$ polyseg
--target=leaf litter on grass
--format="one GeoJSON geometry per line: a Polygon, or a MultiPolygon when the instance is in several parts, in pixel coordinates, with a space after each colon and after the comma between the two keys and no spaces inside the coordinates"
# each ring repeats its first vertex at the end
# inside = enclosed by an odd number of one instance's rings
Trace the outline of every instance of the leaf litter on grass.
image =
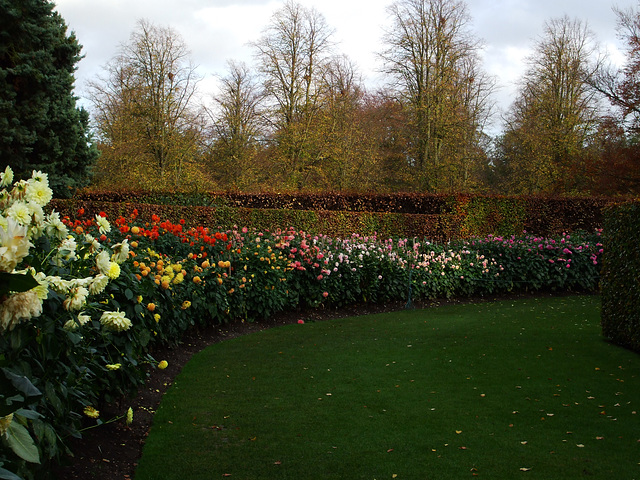
{"type": "MultiPolygon", "coordinates": [[[[638,381],[618,365],[638,366],[637,356],[602,342],[597,329],[597,298],[546,300],[527,305],[486,304],[470,308],[467,316],[460,307],[423,311],[421,319],[416,311],[340,321],[340,326],[309,322],[294,335],[287,329],[228,345],[221,344],[194,366],[193,378],[203,374],[200,365],[217,365],[219,372],[239,364],[252,366],[251,376],[261,379],[260,390],[236,373],[197,382],[200,397],[206,385],[213,402],[209,408],[232,414],[237,429],[231,433],[253,440],[211,444],[209,465],[244,478],[255,478],[260,467],[280,460],[280,478],[368,478],[382,470],[409,478],[457,478],[473,469],[491,478],[508,478],[514,470],[527,469],[540,475],[553,471],[555,478],[582,478],[586,473],[613,478],[628,470],[626,460],[639,452],[637,438],[631,438],[638,424],[635,404],[619,400],[638,398],[638,381]],[[267,344],[279,355],[273,357],[256,347],[267,344]],[[486,318],[505,318],[488,329],[486,318]],[[536,307],[536,315],[526,316],[526,311],[536,307]],[[624,410],[627,422],[619,421],[624,410]],[[609,418],[611,409],[620,411],[609,418]],[[376,452],[385,452],[385,461],[376,452]],[[359,462],[348,460],[355,455],[359,462]]],[[[153,430],[139,469],[140,480],[154,479],[143,471],[156,460],[153,430]]],[[[189,397],[172,400],[169,393],[158,414],[159,420],[166,406],[189,402],[189,397]]]]}

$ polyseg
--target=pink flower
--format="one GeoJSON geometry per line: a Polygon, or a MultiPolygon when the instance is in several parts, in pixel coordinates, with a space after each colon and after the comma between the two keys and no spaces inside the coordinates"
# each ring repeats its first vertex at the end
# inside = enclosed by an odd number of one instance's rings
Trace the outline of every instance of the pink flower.
{"type": "Polygon", "coordinates": [[[321,273],[319,276],[318,274],[317,280],[319,280],[319,281],[323,279],[323,275],[321,273]]]}
{"type": "Polygon", "coordinates": [[[325,298],[329,297],[328,296],[328,291],[327,293],[326,291],[322,293],[322,296],[325,298]]]}

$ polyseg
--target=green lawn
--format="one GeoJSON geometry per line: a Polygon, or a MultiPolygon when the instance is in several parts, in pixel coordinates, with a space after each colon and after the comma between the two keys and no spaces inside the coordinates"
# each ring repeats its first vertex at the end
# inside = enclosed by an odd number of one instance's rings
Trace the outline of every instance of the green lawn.
{"type": "Polygon", "coordinates": [[[457,479],[475,476],[491,479],[631,479],[640,477],[640,356],[606,342],[600,337],[600,299],[596,296],[575,296],[440,307],[280,327],[217,344],[202,351],[188,363],[162,401],[136,473],[135,480],[255,479],[457,479]]]}

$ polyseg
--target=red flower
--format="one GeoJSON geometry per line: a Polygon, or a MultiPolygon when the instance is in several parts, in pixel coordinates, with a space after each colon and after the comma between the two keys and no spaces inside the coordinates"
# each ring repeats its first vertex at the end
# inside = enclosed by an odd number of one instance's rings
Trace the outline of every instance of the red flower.
{"type": "Polygon", "coordinates": [[[79,208],[77,213],[81,216],[82,214],[83,216],[85,212],[84,208],[79,208]]]}
{"type": "Polygon", "coordinates": [[[104,218],[108,217],[107,216],[107,214],[103,211],[102,210],[99,214],[99,216],[103,217],[104,218]]]}

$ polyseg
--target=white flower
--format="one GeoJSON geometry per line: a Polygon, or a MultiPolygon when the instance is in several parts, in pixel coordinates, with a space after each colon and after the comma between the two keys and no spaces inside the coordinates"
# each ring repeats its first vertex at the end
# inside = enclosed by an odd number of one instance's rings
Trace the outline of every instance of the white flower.
{"type": "Polygon", "coordinates": [[[81,312],[79,315],[78,313],[77,320],[81,327],[82,326],[91,321],[91,317],[88,315],[84,314],[84,312],[81,312]]]}
{"type": "Polygon", "coordinates": [[[48,187],[48,174],[45,173],[40,171],[34,171],[36,170],[32,171],[32,175],[31,180],[35,182],[41,182],[47,185],[48,187]]]}
{"type": "Polygon", "coordinates": [[[96,257],[96,265],[100,273],[104,274],[106,275],[109,271],[111,263],[108,252],[103,249],[96,257]]]}
{"type": "Polygon", "coordinates": [[[9,272],[13,271],[17,265],[28,255],[30,247],[34,246],[30,242],[27,235],[27,227],[20,225],[14,218],[8,218],[6,228],[0,228],[0,271],[9,272]]]}
{"type": "Polygon", "coordinates": [[[35,291],[39,299],[43,301],[48,298],[49,286],[46,275],[42,272],[36,272],[33,266],[24,273],[31,273],[32,275],[39,284],[31,290],[35,291]]]}
{"type": "Polygon", "coordinates": [[[89,287],[89,291],[91,295],[96,295],[102,293],[106,287],[109,281],[109,277],[104,274],[98,274],[93,280],[89,287]]]}
{"type": "Polygon", "coordinates": [[[49,276],[45,278],[51,287],[52,286],[55,291],[62,294],[67,294],[72,287],[71,281],[65,280],[58,276],[49,276]]]}
{"type": "Polygon", "coordinates": [[[58,252],[57,256],[62,259],[68,262],[76,260],[77,258],[76,254],[77,244],[73,237],[68,237],[62,241],[58,248],[58,252]]]}
{"type": "Polygon", "coordinates": [[[0,174],[0,187],[6,187],[12,184],[13,180],[13,173],[12,169],[8,166],[7,166],[4,172],[0,174]]]}
{"type": "Polygon", "coordinates": [[[32,219],[31,217],[32,211],[26,203],[19,201],[17,201],[10,206],[5,212],[8,217],[13,219],[19,223],[28,227],[31,223],[32,219]]]}
{"type": "Polygon", "coordinates": [[[90,316],[83,314],[85,313],[79,313],[76,320],[73,318],[69,320],[64,324],[63,329],[69,331],[73,331],[89,322],[91,320],[90,316]]]}
{"type": "Polygon", "coordinates": [[[80,310],[85,306],[87,297],[89,293],[85,287],[79,286],[70,289],[68,296],[63,302],[63,306],[66,310],[71,311],[76,311],[80,310]]]}
{"type": "Polygon", "coordinates": [[[93,237],[93,236],[89,234],[85,234],[85,240],[86,242],[91,244],[90,251],[93,252],[100,250],[102,247],[98,240],[93,237]]]}
{"type": "Polygon", "coordinates": [[[111,227],[107,219],[99,215],[95,215],[95,221],[99,228],[99,232],[102,234],[108,233],[111,231],[111,227]]]}
{"type": "Polygon", "coordinates": [[[115,312],[104,312],[100,318],[100,322],[106,329],[118,332],[121,331],[128,330],[132,326],[132,322],[126,318],[124,312],[117,311],[115,312]]]}
{"type": "Polygon", "coordinates": [[[111,258],[115,263],[121,264],[128,259],[130,250],[129,247],[128,240],[124,239],[122,242],[113,246],[113,250],[114,252],[111,258]]]}
{"type": "Polygon", "coordinates": [[[39,316],[42,312],[42,302],[38,297],[38,295],[33,289],[28,291],[16,293],[8,297],[4,302],[0,304],[0,331],[12,330],[16,326],[24,320],[39,316]]]}
{"type": "Polygon", "coordinates": [[[68,235],[68,230],[66,226],[60,219],[59,213],[54,211],[47,216],[45,223],[45,231],[47,235],[51,237],[55,237],[59,239],[65,239],[68,235]]]}
{"type": "Polygon", "coordinates": [[[31,202],[33,202],[41,206],[47,205],[51,200],[53,196],[53,192],[51,188],[44,182],[40,181],[34,181],[29,183],[26,192],[26,199],[31,202]]]}

